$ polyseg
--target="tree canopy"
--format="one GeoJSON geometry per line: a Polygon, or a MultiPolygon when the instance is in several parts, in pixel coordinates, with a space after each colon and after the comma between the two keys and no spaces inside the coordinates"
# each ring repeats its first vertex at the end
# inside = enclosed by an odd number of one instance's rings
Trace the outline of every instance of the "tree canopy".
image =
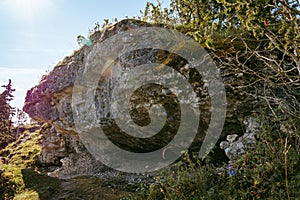
{"type": "MultiPolygon", "coordinates": [[[[300,9],[299,1],[294,0],[242,0],[238,1],[226,0],[171,0],[169,8],[163,8],[160,2],[156,4],[151,3],[147,3],[143,16],[143,20],[161,24],[167,27],[175,29],[192,37],[204,47],[210,54],[214,60],[218,63],[220,68],[224,68],[227,74],[239,74],[244,76],[244,83],[240,83],[239,88],[264,88],[264,92],[260,94],[260,98],[265,100],[271,110],[272,114],[277,115],[274,108],[278,107],[280,112],[300,118],[299,110],[300,106],[300,9]]],[[[235,84],[227,82],[228,85],[235,84]]]]}

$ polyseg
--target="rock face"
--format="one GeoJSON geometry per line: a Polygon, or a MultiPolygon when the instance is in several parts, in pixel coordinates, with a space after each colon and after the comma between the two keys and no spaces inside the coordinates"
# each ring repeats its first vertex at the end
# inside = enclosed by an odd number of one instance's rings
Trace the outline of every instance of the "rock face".
{"type": "MultiPolygon", "coordinates": [[[[62,61],[48,74],[43,76],[39,84],[28,91],[26,96],[24,110],[30,117],[39,122],[49,123],[51,127],[45,131],[41,154],[39,158],[41,165],[46,166],[63,166],[48,175],[64,178],[69,178],[73,176],[85,175],[98,173],[105,167],[94,159],[84,147],[75,129],[71,104],[72,104],[72,95],[74,83],[78,72],[84,68],[85,57],[90,53],[91,48],[84,46],[72,55],[67,57],[62,61]]],[[[91,35],[90,38],[94,44],[99,43],[117,33],[131,29],[146,26],[152,26],[152,25],[133,20],[125,20],[115,25],[108,27],[91,35]]]]}
{"type": "MultiPolygon", "coordinates": [[[[78,74],[83,72],[86,64],[86,59],[95,45],[99,44],[108,38],[118,33],[137,28],[154,26],[140,21],[128,19],[93,33],[90,38],[93,43],[91,47],[84,46],[72,55],[67,57],[62,61],[48,74],[43,76],[39,84],[29,90],[26,97],[24,110],[32,118],[37,121],[51,124],[51,128],[45,133],[42,152],[40,160],[43,165],[62,165],[61,169],[54,171],[51,175],[65,178],[78,175],[93,174],[95,170],[101,170],[106,168],[94,159],[85,148],[81,141],[76,130],[73,117],[72,106],[72,94],[75,81],[78,74]]],[[[247,96],[243,89],[234,89],[228,85],[234,81],[237,82],[242,79],[240,75],[231,74],[224,79],[227,95],[227,116],[221,138],[224,139],[226,135],[233,134],[241,135],[244,126],[243,121],[247,116],[251,115],[255,105],[259,105],[257,101],[252,95],[247,96]]],[[[167,56],[163,51],[146,49],[138,52],[132,52],[119,59],[120,67],[127,68],[147,62],[165,61],[167,57],[171,60],[167,64],[172,65],[179,68],[185,65],[185,61],[175,56],[167,56]]],[[[105,104],[109,99],[109,84],[113,84],[113,79],[109,79],[104,85],[100,84],[97,95],[96,106],[99,118],[105,118],[108,112],[105,109],[105,104]]],[[[202,103],[200,110],[203,115],[199,125],[206,129],[209,122],[210,112],[210,105],[207,93],[204,88],[201,92],[203,105],[202,103]]],[[[149,123],[149,118],[140,115],[139,113],[145,114],[143,107],[138,113],[138,109],[132,111],[137,124],[149,123]]],[[[117,135],[117,143],[124,148],[134,146],[136,141],[117,135]]],[[[149,146],[149,150],[157,148],[155,145],[159,146],[168,142],[170,138],[166,137],[165,141],[160,138],[154,141],[153,146],[146,144],[138,143],[144,146],[149,146]]],[[[171,122],[176,119],[176,107],[169,109],[175,113],[175,114],[168,117],[171,122]]],[[[108,132],[113,138],[116,133],[116,130],[110,128],[108,132]]],[[[225,68],[220,67],[224,78],[227,73],[225,68]]],[[[199,139],[192,145],[199,149],[197,142],[201,141],[201,134],[199,139]]],[[[138,152],[142,150],[137,145],[136,148],[131,150],[138,152]]],[[[139,105],[141,100],[137,99],[133,104],[139,105]]],[[[143,93],[148,88],[143,88],[138,92],[143,93]]],[[[201,78],[194,81],[201,85],[201,78]]],[[[193,78],[193,72],[189,71],[188,74],[193,78]]],[[[151,94],[147,94],[151,98],[151,94]]],[[[108,119],[105,123],[110,121],[108,119]]],[[[175,127],[168,127],[171,129],[175,127]]]]}
{"type": "Polygon", "coordinates": [[[60,159],[66,156],[67,156],[66,152],[66,144],[65,140],[61,134],[57,133],[54,127],[50,128],[46,131],[43,133],[44,138],[42,143],[42,147],[41,154],[39,157],[40,162],[47,165],[60,165],[60,159]]]}

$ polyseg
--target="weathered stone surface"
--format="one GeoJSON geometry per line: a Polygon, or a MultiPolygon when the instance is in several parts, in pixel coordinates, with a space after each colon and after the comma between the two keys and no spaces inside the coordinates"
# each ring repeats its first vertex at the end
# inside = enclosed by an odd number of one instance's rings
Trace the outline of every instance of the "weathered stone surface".
{"type": "Polygon", "coordinates": [[[39,159],[39,160],[41,164],[45,166],[52,165],[60,165],[60,159],[68,155],[66,149],[66,144],[64,139],[63,136],[55,131],[54,127],[52,127],[52,128],[43,133],[44,137],[42,144],[41,156],[40,154],[39,159]]]}
{"type": "Polygon", "coordinates": [[[247,149],[251,148],[251,144],[252,145],[256,143],[255,135],[258,130],[260,126],[260,125],[255,118],[251,117],[243,121],[246,126],[246,131],[240,138],[239,136],[235,134],[231,135],[227,135],[226,139],[228,140],[226,141],[222,141],[220,144],[220,148],[224,150],[226,155],[230,160],[230,162],[233,162],[241,158],[245,153],[247,149]]]}
{"type": "MultiPolygon", "coordinates": [[[[79,70],[83,70],[85,57],[91,52],[91,48],[84,46],[79,50],[78,50],[72,55],[66,58],[62,61],[49,73],[43,76],[39,84],[27,91],[24,108],[24,111],[30,115],[30,117],[37,121],[54,123],[55,127],[61,131],[65,130],[69,133],[72,129],[75,133],[72,114],[71,101],[73,86],[79,70]]],[[[100,31],[95,32],[90,38],[94,43],[99,43],[117,33],[120,32],[144,26],[153,26],[143,22],[132,20],[125,20],[115,25],[108,27],[100,31]]]]}
{"type": "Polygon", "coordinates": [[[55,170],[56,171],[50,172],[48,174],[49,176],[56,177],[63,179],[66,179],[78,176],[81,176],[94,174],[102,170],[103,172],[102,168],[105,169],[105,167],[101,163],[96,161],[88,152],[82,153],[84,152],[80,153],[76,152],[77,153],[71,153],[67,156],[59,160],[62,164],[62,167],[55,170]]]}
{"type": "MultiPolygon", "coordinates": [[[[72,95],[74,83],[78,74],[83,72],[87,57],[95,45],[116,34],[130,29],[134,29],[145,26],[154,26],[143,22],[128,19],[111,26],[105,28],[92,34],[90,38],[93,43],[92,47],[85,46],[61,62],[48,74],[43,76],[41,82],[27,92],[25,103],[24,110],[29,116],[38,121],[50,123],[53,126],[45,136],[42,153],[40,159],[43,164],[62,164],[63,168],[53,173],[53,176],[65,177],[83,174],[92,174],[95,169],[102,166],[92,158],[84,147],[77,133],[75,128],[72,110],[72,95]]],[[[223,139],[229,134],[234,134],[241,135],[243,128],[243,121],[254,109],[258,105],[258,100],[252,95],[246,95],[251,92],[241,89],[232,87],[232,81],[236,85],[243,80],[243,76],[235,74],[228,74],[226,68],[220,67],[223,76],[227,94],[227,102],[228,106],[226,122],[221,137],[223,139]]],[[[199,91],[201,99],[201,111],[202,117],[199,123],[201,131],[192,146],[195,149],[199,149],[199,145],[208,126],[210,119],[210,105],[209,98],[201,80],[193,71],[184,69],[186,61],[173,54],[169,59],[169,63],[164,63],[179,69],[184,74],[188,75],[192,81],[195,90],[199,91]]],[[[164,51],[146,49],[135,52],[130,52],[117,60],[119,66],[124,69],[129,68],[145,63],[164,62],[168,55],[164,51]]],[[[117,130],[108,126],[107,130],[107,134],[115,138],[120,147],[125,148],[129,147],[132,150],[138,152],[146,147],[150,150],[155,149],[168,142],[171,137],[161,137],[152,141],[151,146],[149,143],[136,145],[136,141],[117,134],[117,130]]],[[[107,81],[103,84],[99,83],[99,87],[95,96],[86,98],[96,98],[97,117],[100,119],[105,119],[102,124],[109,123],[107,104],[109,103],[110,86],[114,80],[108,76],[107,81]]],[[[149,118],[143,109],[136,113],[137,109],[132,113],[137,123],[146,124],[149,118]]],[[[146,92],[140,91],[141,95],[133,101],[133,105],[137,106],[146,92]]],[[[170,116],[169,121],[175,121],[176,117],[170,116]]],[[[178,128],[170,126],[169,130],[178,128]]],[[[115,48],[112,43],[111,48],[115,48]]],[[[174,113],[176,116],[176,108],[174,113]]]]}
{"type": "Polygon", "coordinates": [[[78,136],[79,135],[69,134],[64,134],[58,133],[54,127],[55,126],[50,126],[49,128],[45,129],[44,128],[43,134],[42,147],[41,154],[39,157],[40,164],[44,166],[55,165],[62,165],[61,159],[66,157],[71,153],[80,153],[85,152],[85,149],[78,136]]]}

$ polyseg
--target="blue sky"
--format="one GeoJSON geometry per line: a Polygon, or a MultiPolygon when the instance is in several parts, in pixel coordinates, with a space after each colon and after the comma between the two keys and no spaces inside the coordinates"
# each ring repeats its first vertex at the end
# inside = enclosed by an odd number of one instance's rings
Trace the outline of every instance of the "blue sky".
{"type": "MultiPolygon", "coordinates": [[[[12,79],[13,87],[17,90],[14,94],[15,98],[11,105],[22,108],[24,102],[26,91],[38,83],[41,77],[45,72],[50,70],[61,60],[75,50],[80,49],[75,39],[79,35],[88,35],[89,29],[93,28],[96,22],[102,23],[104,19],[112,19],[116,18],[120,20],[126,16],[130,17],[140,15],[140,10],[144,9],[147,0],[105,0],[107,1],[95,0],[0,0],[0,85],[8,84],[8,78],[12,79]]],[[[154,0],[148,0],[151,2],[157,2],[154,0]]],[[[4,91],[1,87],[0,91],[4,91]]]]}

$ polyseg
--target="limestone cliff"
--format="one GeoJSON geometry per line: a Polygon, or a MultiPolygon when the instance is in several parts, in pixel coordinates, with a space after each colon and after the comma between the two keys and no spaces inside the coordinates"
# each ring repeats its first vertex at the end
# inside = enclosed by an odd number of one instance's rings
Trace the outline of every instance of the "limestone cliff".
{"type": "MultiPolygon", "coordinates": [[[[40,160],[43,165],[63,165],[63,168],[51,174],[59,177],[67,177],[86,174],[92,174],[97,170],[106,169],[90,155],[82,143],[77,133],[75,128],[72,110],[72,94],[74,84],[77,74],[83,71],[86,63],[86,58],[92,50],[94,45],[99,44],[108,38],[118,33],[141,27],[154,26],[149,24],[135,20],[128,19],[106,27],[99,31],[94,32],[90,37],[93,43],[91,47],[84,46],[57,64],[55,68],[41,79],[40,83],[29,90],[26,97],[24,110],[32,118],[37,121],[42,122],[49,123],[51,126],[44,136],[42,152],[40,160]]],[[[244,81],[242,76],[233,73],[229,73],[230,70],[220,64],[218,67],[220,68],[223,76],[226,90],[227,100],[227,117],[221,138],[225,138],[228,134],[235,134],[242,135],[243,131],[243,120],[253,112],[255,106],[259,105],[253,91],[245,91],[242,89],[232,87],[232,82],[244,81]],[[246,95],[252,93],[252,95],[246,95]]],[[[146,49],[136,53],[136,51],[120,61],[120,65],[127,66],[139,64],[143,60],[156,60],[160,61],[165,59],[164,55],[160,57],[165,52],[154,51],[146,49]]],[[[205,129],[208,125],[209,121],[209,99],[203,96],[203,102],[201,110],[203,114],[202,120],[199,124],[205,129]]],[[[127,140],[126,136],[117,138],[124,147],[132,145],[135,141],[122,141],[127,140]]],[[[172,59],[168,64],[183,66],[185,62],[175,57],[171,57],[172,59]]],[[[107,97],[102,90],[100,102],[107,97]]],[[[201,137],[192,145],[196,148],[197,142],[201,142],[201,137]]],[[[101,116],[103,111],[99,105],[98,110],[101,116]]],[[[113,136],[115,130],[109,130],[113,136]]],[[[156,142],[167,142],[162,140],[156,140],[156,142]]]]}

